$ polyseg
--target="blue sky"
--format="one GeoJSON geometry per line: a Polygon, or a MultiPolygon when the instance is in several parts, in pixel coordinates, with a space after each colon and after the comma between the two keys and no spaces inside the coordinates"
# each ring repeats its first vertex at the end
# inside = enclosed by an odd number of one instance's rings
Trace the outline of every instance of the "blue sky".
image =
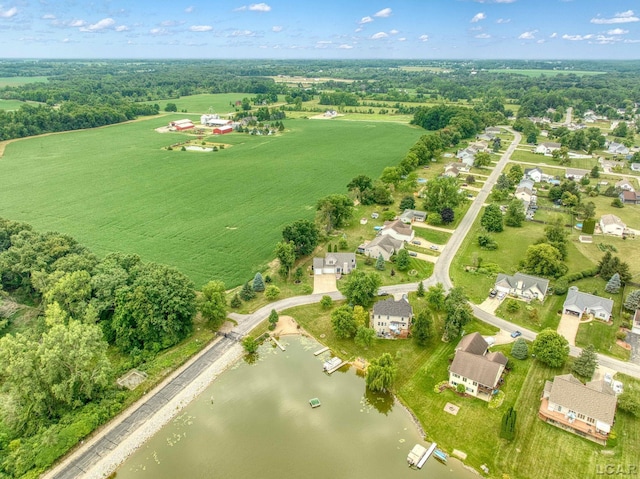
{"type": "Polygon", "coordinates": [[[0,58],[314,58],[483,59],[640,59],[640,2],[636,0],[402,0],[398,1],[332,0],[270,0],[254,3],[237,0],[218,1],[112,0],[0,0],[0,58]]]}

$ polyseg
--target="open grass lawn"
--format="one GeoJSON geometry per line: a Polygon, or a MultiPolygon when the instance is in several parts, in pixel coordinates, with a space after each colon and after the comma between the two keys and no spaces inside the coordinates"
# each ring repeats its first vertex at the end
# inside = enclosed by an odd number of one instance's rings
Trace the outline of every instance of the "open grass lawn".
{"type": "Polygon", "coordinates": [[[513,312],[507,311],[507,305],[512,298],[505,299],[494,313],[499,317],[536,332],[549,328],[556,330],[562,316],[557,311],[561,311],[566,295],[559,296],[555,295],[549,295],[542,304],[536,301],[529,303],[515,300],[519,307],[517,311],[513,312]]]}
{"type": "Polygon", "coordinates": [[[211,279],[223,279],[229,288],[250,279],[271,260],[283,226],[297,219],[314,219],[316,200],[328,194],[346,191],[346,183],[361,173],[376,178],[385,166],[398,164],[423,131],[406,125],[383,125],[373,122],[345,122],[286,120],[287,132],[278,136],[261,137],[232,133],[223,138],[230,147],[215,153],[168,151],[164,147],[188,138],[184,133],[159,134],[153,130],[184,114],[170,116],[103,128],[27,139],[10,143],[0,161],[0,210],[4,217],[31,223],[38,231],[55,230],[72,235],[99,255],[114,251],[140,254],[144,259],[173,265],[191,277],[198,287],[211,279]]]}
{"type": "Polygon", "coordinates": [[[417,238],[421,238],[435,244],[442,245],[446,244],[450,238],[451,234],[441,231],[428,228],[414,227],[413,229],[417,238]]]}
{"type": "Polygon", "coordinates": [[[36,83],[44,83],[48,82],[48,78],[44,76],[23,77],[18,76],[14,77],[0,77],[0,88],[5,88],[3,87],[9,86],[13,87],[27,84],[36,83]]]}
{"type": "MultiPolygon", "coordinates": [[[[173,103],[176,105],[178,112],[185,110],[190,113],[194,113],[205,114],[210,112],[222,115],[230,113],[235,114],[236,110],[235,102],[240,101],[244,98],[252,98],[255,94],[245,93],[222,93],[218,94],[203,94],[191,95],[173,99],[163,99],[144,102],[151,104],[158,104],[162,112],[168,103],[173,103]]],[[[284,103],[284,97],[282,94],[279,98],[284,103]]]]}

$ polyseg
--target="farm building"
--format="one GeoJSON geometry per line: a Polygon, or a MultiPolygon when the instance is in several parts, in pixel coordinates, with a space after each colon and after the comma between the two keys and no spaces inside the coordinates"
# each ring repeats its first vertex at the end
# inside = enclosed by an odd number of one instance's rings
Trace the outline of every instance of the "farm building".
{"type": "Polygon", "coordinates": [[[191,119],[182,119],[182,120],[178,120],[170,122],[170,127],[176,130],[177,131],[183,131],[189,129],[194,128],[194,125],[191,119]]]}
{"type": "Polygon", "coordinates": [[[217,135],[221,134],[225,134],[233,132],[233,127],[230,125],[223,125],[225,126],[220,126],[213,129],[212,133],[217,135]]]}
{"type": "Polygon", "coordinates": [[[232,123],[232,121],[228,119],[224,119],[219,117],[219,115],[215,114],[207,114],[201,116],[200,120],[200,124],[211,127],[222,126],[227,125],[232,123]]]}

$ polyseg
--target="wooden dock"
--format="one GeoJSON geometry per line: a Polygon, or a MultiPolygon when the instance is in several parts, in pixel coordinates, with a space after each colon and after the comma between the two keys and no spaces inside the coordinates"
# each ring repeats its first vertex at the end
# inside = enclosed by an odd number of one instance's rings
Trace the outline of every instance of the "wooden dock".
{"type": "Polygon", "coordinates": [[[275,337],[271,336],[271,338],[276,345],[283,351],[286,351],[286,349],[275,337]]]}
{"type": "Polygon", "coordinates": [[[329,351],[330,348],[328,347],[322,347],[324,348],[317,350],[318,351],[314,352],[314,356],[317,356],[327,351],[329,351]]]}
{"type": "Polygon", "coordinates": [[[326,370],[326,373],[330,375],[331,374],[340,368],[348,362],[345,361],[341,361],[338,365],[330,369],[326,370]]]}
{"type": "Polygon", "coordinates": [[[435,442],[431,444],[431,445],[425,454],[418,462],[416,466],[419,469],[421,469],[436,448],[436,444],[435,442]]]}

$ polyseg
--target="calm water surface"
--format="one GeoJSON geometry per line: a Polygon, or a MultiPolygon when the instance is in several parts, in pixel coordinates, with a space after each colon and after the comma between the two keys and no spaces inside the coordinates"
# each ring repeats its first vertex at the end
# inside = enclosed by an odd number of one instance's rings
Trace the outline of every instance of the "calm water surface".
{"type": "Polygon", "coordinates": [[[364,382],[353,369],[328,376],[321,371],[327,353],[315,358],[313,352],[321,347],[316,341],[291,336],[284,341],[288,345],[285,353],[266,344],[260,348],[258,361],[253,364],[241,362],[223,374],[173,420],[161,430],[124,463],[117,471],[117,479],[173,479],[177,478],[270,479],[424,478],[469,479],[479,477],[465,469],[455,460],[444,466],[431,457],[422,470],[408,469],[406,455],[417,442],[427,446],[407,412],[384,398],[367,395],[364,382]],[[307,401],[316,396],[323,404],[313,410],[307,401]]]}

